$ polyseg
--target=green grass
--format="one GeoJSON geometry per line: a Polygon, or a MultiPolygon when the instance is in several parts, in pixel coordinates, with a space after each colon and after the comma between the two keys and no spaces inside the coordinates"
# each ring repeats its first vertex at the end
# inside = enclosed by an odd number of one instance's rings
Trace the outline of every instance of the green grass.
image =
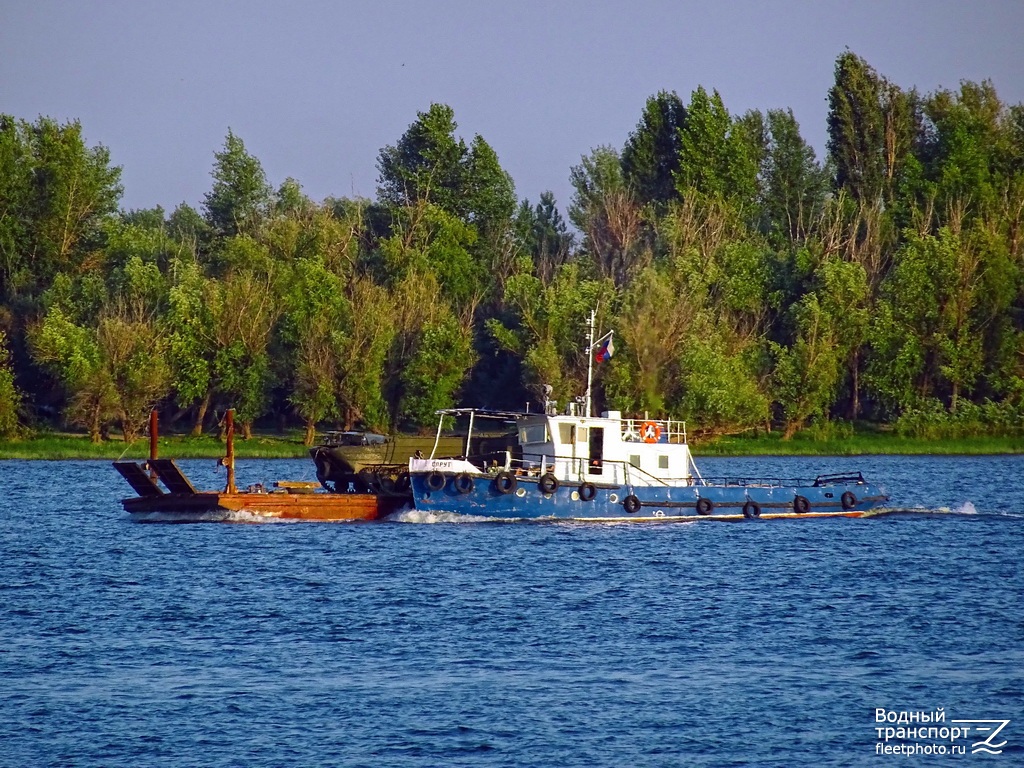
{"type": "Polygon", "coordinates": [[[802,432],[789,440],[783,440],[780,432],[750,436],[721,437],[710,441],[692,443],[691,448],[696,456],[794,455],[799,456],[826,455],[980,455],[1024,453],[1024,436],[979,436],[936,440],[901,436],[877,430],[870,430],[855,433],[850,437],[818,438],[802,432]]]}
{"type": "MultiPolygon", "coordinates": [[[[1024,437],[984,436],[938,440],[904,437],[871,427],[860,429],[849,436],[819,438],[810,431],[798,434],[788,441],[782,439],[781,432],[743,436],[728,436],[706,441],[690,441],[695,456],[800,455],[980,455],[1024,453],[1024,437]]],[[[146,460],[149,449],[148,438],[144,437],[129,445],[117,438],[95,445],[84,435],[65,433],[40,433],[30,438],[17,440],[0,440],[0,459],[19,459],[60,460],[65,459],[146,460]]],[[[261,433],[248,440],[235,436],[236,458],[307,458],[308,450],[302,443],[300,431],[289,433],[261,433]]],[[[167,458],[221,458],[225,453],[225,444],[214,437],[194,438],[182,435],[164,435],[158,441],[159,456],[167,458]]]]}
{"type": "MultiPolygon", "coordinates": [[[[87,436],[64,433],[47,433],[20,440],[0,440],[0,459],[35,459],[56,460],[69,459],[146,460],[149,455],[149,441],[147,436],[128,444],[117,438],[98,444],[91,443],[87,436]]],[[[256,434],[247,441],[235,435],[235,458],[308,458],[308,449],[303,445],[300,436],[256,434]]],[[[166,458],[219,458],[225,455],[225,444],[214,437],[192,437],[167,434],[158,439],[158,454],[166,458]]]]}

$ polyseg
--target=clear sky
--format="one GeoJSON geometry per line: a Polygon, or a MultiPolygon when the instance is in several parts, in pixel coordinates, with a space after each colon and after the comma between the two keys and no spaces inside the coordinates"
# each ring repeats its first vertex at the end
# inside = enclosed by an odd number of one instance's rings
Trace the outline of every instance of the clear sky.
{"type": "Polygon", "coordinates": [[[432,101],[450,104],[466,143],[477,133],[490,143],[515,182],[518,196],[535,202],[542,191],[552,190],[564,211],[571,195],[569,169],[597,145],[621,148],[638,121],[646,99],[660,90],[676,91],[685,103],[698,85],[718,90],[731,113],[791,107],[807,140],[824,155],[828,93],[836,57],[847,47],[896,84],[924,92],[990,78],[1004,103],[1024,103],[1024,0],[945,0],[832,2],[825,0],[624,1],[446,0],[251,1],[189,0],[0,0],[0,112],[33,122],[40,115],[81,121],[88,143],[108,146],[114,163],[123,166],[124,208],[163,206],[168,212],[182,201],[198,207],[210,185],[213,160],[230,127],[262,163],[273,186],[292,176],[315,201],[332,195],[375,197],[379,149],[395,142],[432,101]]]}

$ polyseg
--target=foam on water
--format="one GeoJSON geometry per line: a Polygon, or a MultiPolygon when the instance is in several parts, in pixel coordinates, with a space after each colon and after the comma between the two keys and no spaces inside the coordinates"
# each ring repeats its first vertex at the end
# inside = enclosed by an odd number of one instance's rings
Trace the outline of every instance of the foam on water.
{"type": "Polygon", "coordinates": [[[442,512],[425,511],[413,509],[404,509],[393,513],[384,518],[385,521],[390,522],[422,524],[453,523],[461,523],[504,522],[504,521],[489,517],[442,512]]]}
{"type": "Polygon", "coordinates": [[[275,523],[294,523],[303,521],[294,519],[284,519],[266,515],[257,511],[243,510],[196,512],[158,512],[134,513],[130,515],[132,522],[143,523],[182,524],[193,523],[229,523],[252,524],[275,523]]]}

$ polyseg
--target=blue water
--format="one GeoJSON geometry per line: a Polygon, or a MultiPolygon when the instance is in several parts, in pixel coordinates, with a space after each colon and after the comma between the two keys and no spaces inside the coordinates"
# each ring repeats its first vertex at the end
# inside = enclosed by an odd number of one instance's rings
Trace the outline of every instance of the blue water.
{"type": "MultiPolygon", "coordinates": [[[[603,525],[405,522],[374,524],[145,525],[130,521],[117,502],[131,491],[106,462],[0,462],[4,507],[0,512],[0,766],[793,766],[967,763],[1024,764],[1024,457],[899,459],[722,459],[699,462],[704,474],[800,476],[856,468],[887,486],[895,506],[916,512],[866,519],[603,525]],[[877,756],[876,709],[932,712],[941,706],[948,719],[1010,719],[1001,756],[966,756],[909,758],[877,756]]],[[[312,478],[311,464],[292,462],[240,462],[239,482],[312,478]]],[[[213,461],[182,462],[198,486],[222,485],[213,461]]]]}

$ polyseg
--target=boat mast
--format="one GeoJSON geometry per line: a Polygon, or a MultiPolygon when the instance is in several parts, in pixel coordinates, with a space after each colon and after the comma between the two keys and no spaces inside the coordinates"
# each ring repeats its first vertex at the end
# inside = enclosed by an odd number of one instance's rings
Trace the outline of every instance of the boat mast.
{"type": "Polygon", "coordinates": [[[588,339],[586,347],[586,352],[588,363],[588,367],[587,386],[584,405],[585,409],[584,415],[588,418],[592,416],[592,384],[594,357],[593,353],[596,347],[597,347],[613,336],[614,331],[610,330],[602,336],[595,342],[594,337],[596,310],[592,310],[588,322],[588,339]]]}
{"type": "Polygon", "coordinates": [[[588,369],[587,386],[585,400],[585,411],[584,416],[588,418],[591,417],[592,388],[593,360],[594,336],[595,317],[596,311],[592,310],[590,314],[588,325],[588,339],[586,349],[586,354],[588,362],[588,369]]]}

